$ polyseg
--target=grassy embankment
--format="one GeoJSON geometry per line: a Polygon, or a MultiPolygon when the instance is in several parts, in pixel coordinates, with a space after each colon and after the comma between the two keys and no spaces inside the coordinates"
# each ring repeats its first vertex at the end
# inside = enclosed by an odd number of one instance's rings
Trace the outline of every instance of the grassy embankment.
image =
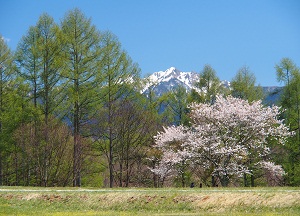
{"type": "Polygon", "coordinates": [[[107,215],[279,215],[300,215],[300,188],[212,188],[203,188],[183,189],[173,188],[151,189],[92,189],[78,188],[38,188],[16,187],[0,187],[0,215],[107,215]]]}

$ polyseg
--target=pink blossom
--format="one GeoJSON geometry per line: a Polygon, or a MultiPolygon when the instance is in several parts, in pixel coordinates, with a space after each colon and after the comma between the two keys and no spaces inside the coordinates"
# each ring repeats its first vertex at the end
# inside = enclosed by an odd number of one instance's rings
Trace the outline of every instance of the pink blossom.
{"type": "MultiPolygon", "coordinates": [[[[221,96],[217,96],[216,101],[213,105],[198,103],[193,103],[189,105],[191,112],[191,127],[179,126],[173,126],[167,127],[155,137],[156,147],[162,151],[163,155],[157,169],[168,170],[174,170],[175,165],[183,161],[188,161],[192,164],[196,162],[202,164],[203,168],[208,169],[213,169],[213,174],[217,176],[240,176],[244,173],[250,173],[247,163],[250,159],[258,161],[269,155],[270,151],[268,144],[268,140],[274,140],[281,144],[285,144],[286,138],[293,135],[278,117],[280,113],[280,107],[275,106],[269,107],[264,107],[260,101],[250,103],[247,101],[229,96],[225,98],[221,96]]],[[[280,168],[273,165],[262,163],[270,171],[280,174],[280,168]]],[[[164,171],[164,174],[168,172],[164,171]]]]}

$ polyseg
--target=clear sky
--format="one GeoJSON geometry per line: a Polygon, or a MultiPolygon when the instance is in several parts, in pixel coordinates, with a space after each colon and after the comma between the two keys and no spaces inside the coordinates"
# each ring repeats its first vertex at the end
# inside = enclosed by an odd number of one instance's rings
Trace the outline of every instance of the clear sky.
{"type": "Polygon", "coordinates": [[[142,72],[141,77],[157,71],[165,70],[173,66],[182,71],[191,71],[200,72],[206,64],[210,64],[216,71],[221,80],[231,80],[241,66],[248,66],[257,78],[257,84],[264,86],[281,85],[276,80],[276,73],[274,67],[284,57],[290,57],[300,68],[300,0],[294,0],[150,0],[21,0],[0,0],[0,33],[14,51],[20,39],[25,34],[31,25],[35,25],[40,15],[45,12],[52,16],[59,24],[66,12],[77,7],[88,17],[90,17],[99,30],[109,30],[117,35],[123,47],[140,67],[142,72]]]}

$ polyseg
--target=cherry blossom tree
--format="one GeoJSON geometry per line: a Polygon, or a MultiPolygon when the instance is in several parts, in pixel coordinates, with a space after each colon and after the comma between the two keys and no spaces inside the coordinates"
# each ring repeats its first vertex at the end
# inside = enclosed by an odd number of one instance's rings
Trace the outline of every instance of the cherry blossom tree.
{"type": "Polygon", "coordinates": [[[162,185],[168,176],[176,175],[181,175],[182,186],[184,187],[186,183],[185,180],[185,170],[189,163],[192,156],[192,152],[186,148],[184,143],[188,140],[189,132],[188,128],[180,125],[181,126],[173,126],[164,128],[164,132],[160,133],[155,137],[156,143],[156,147],[162,150],[162,156],[158,165],[154,168],[150,169],[153,173],[157,175],[162,185]]]}
{"type": "MultiPolygon", "coordinates": [[[[287,137],[292,135],[282,121],[277,118],[280,113],[280,108],[276,106],[268,107],[264,107],[260,101],[249,103],[248,101],[228,96],[225,98],[217,95],[215,104],[192,103],[189,107],[191,110],[191,127],[177,126],[167,127],[155,137],[156,145],[162,152],[162,157],[159,165],[153,172],[159,173],[168,166],[168,172],[164,172],[164,177],[169,174],[183,161],[192,165],[200,165],[203,169],[211,171],[212,179],[212,185],[216,185],[216,178],[224,186],[228,186],[232,177],[236,177],[240,178],[245,174],[253,175],[253,169],[262,168],[261,164],[263,161],[268,162],[268,156],[271,150],[268,146],[268,142],[273,140],[281,144],[285,143],[287,137]]],[[[278,169],[268,169],[268,171],[275,172],[276,176],[284,174],[278,169]]]]}
{"type": "Polygon", "coordinates": [[[275,186],[282,185],[283,179],[284,174],[285,176],[285,172],[283,169],[280,165],[276,165],[272,162],[263,161],[257,164],[264,170],[264,174],[269,186],[275,186]]]}

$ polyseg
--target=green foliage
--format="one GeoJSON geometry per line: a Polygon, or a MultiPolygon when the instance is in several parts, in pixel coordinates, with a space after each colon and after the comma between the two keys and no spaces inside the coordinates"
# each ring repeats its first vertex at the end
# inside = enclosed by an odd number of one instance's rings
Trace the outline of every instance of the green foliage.
{"type": "Polygon", "coordinates": [[[166,123],[174,125],[188,125],[189,123],[188,110],[187,106],[188,104],[188,93],[187,91],[184,87],[180,86],[171,91],[162,95],[160,99],[162,102],[164,107],[165,107],[163,115],[168,119],[166,123]]]}
{"type": "Polygon", "coordinates": [[[287,58],[283,58],[280,63],[281,64],[276,64],[275,68],[276,70],[277,79],[279,82],[283,82],[284,84],[289,85],[289,83],[295,73],[295,70],[296,66],[291,59],[287,58]]]}
{"type": "Polygon", "coordinates": [[[247,66],[243,66],[245,67],[240,68],[235,76],[231,82],[232,92],[231,94],[235,97],[247,100],[250,102],[260,100],[263,98],[263,91],[261,87],[260,86],[256,86],[256,80],[255,75],[251,72],[247,66]]]}
{"type": "MultiPolygon", "coordinates": [[[[63,101],[68,105],[64,107],[69,110],[70,106],[72,115],[77,116],[81,122],[86,119],[89,113],[98,101],[97,89],[101,87],[101,74],[99,70],[99,62],[100,50],[99,46],[100,40],[100,35],[95,26],[91,24],[91,20],[85,17],[83,13],[77,9],[75,9],[66,14],[61,24],[62,33],[64,38],[63,51],[65,56],[64,69],[62,72],[62,77],[64,77],[62,86],[65,88],[65,94],[67,94],[67,100],[63,101]]],[[[71,121],[74,122],[75,118],[71,121]]]]}
{"type": "Polygon", "coordinates": [[[25,83],[29,85],[30,89],[30,98],[32,98],[34,102],[34,106],[38,107],[38,101],[40,101],[39,105],[47,120],[48,115],[52,114],[56,111],[60,101],[58,97],[61,91],[57,91],[59,82],[61,78],[60,74],[63,62],[62,42],[62,36],[58,25],[54,23],[53,18],[46,14],[40,15],[40,17],[36,25],[30,27],[26,35],[22,37],[17,49],[15,56],[16,62],[20,76],[23,78],[25,83]]]}
{"type": "Polygon", "coordinates": [[[22,119],[22,109],[21,104],[23,104],[23,99],[17,94],[19,93],[16,87],[22,87],[17,85],[16,81],[15,66],[13,62],[13,57],[12,53],[5,42],[0,35],[0,186],[5,182],[4,173],[6,173],[5,164],[10,160],[11,154],[9,153],[13,152],[12,139],[12,133],[22,119]]]}
{"type": "Polygon", "coordinates": [[[71,176],[70,173],[71,164],[68,162],[72,160],[72,136],[70,131],[67,126],[56,119],[49,117],[47,124],[42,118],[38,121],[34,121],[22,124],[14,131],[13,136],[15,143],[15,147],[20,150],[16,152],[20,164],[15,163],[18,168],[16,171],[18,174],[16,178],[16,185],[24,185],[55,186],[60,185],[65,186],[70,185],[71,176]],[[48,136],[45,136],[46,132],[48,136]]]}
{"type": "Polygon", "coordinates": [[[57,24],[55,24],[53,18],[46,14],[42,14],[39,19],[36,26],[36,30],[38,35],[37,39],[39,56],[41,65],[39,77],[40,77],[40,82],[37,84],[40,86],[39,99],[41,102],[43,114],[45,115],[45,120],[47,123],[49,115],[54,114],[59,106],[61,101],[60,99],[61,89],[59,86],[59,82],[61,79],[61,70],[64,62],[62,48],[63,41],[61,32],[57,24]]]}
{"type": "Polygon", "coordinates": [[[194,102],[201,103],[202,101],[202,99],[199,93],[194,89],[193,88],[188,96],[187,100],[189,104],[190,103],[194,102]]]}
{"type": "Polygon", "coordinates": [[[212,104],[215,100],[217,94],[221,93],[222,89],[222,84],[221,86],[220,81],[216,74],[216,71],[209,65],[205,65],[201,73],[200,74],[200,79],[198,83],[197,82],[197,87],[201,90],[200,97],[200,102],[202,102],[212,104]]]}
{"type": "Polygon", "coordinates": [[[113,161],[117,154],[115,154],[115,149],[118,142],[123,142],[114,130],[115,126],[119,123],[120,120],[115,118],[116,113],[121,106],[119,102],[129,100],[134,95],[134,89],[130,86],[130,82],[132,82],[132,87],[136,81],[136,79],[139,75],[139,69],[137,64],[133,63],[131,59],[126,52],[122,50],[121,45],[116,36],[109,32],[102,32],[100,39],[100,48],[101,52],[100,59],[100,69],[103,88],[100,90],[100,94],[102,110],[107,117],[103,125],[97,125],[103,130],[96,137],[102,137],[103,144],[109,145],[102,149],[109,149],[106,153],[106,157],[108,160],[108,164],[110,180],[109,181],[110,187],[112,187],[114,182],[114,166],[113,161]]]}
{"type": "Polygon", "coordinates": [[[62,76],[66,78],[63,83],[65,87],[67,96],[66,104],[65,108],[73,125],[74,143],[73,168],[73,186],[81,186],[82,153],[83,155],[82,149],[83,143],[81,143],[81,139],[82,125],[87,122],[98,101],[99,96],[97,93],[97,89],[101,87],[99,77],[99,62],[100,51],[99,46],[100,40],[100,36],[95,26],[91,24],[91,20],[85,17],[83,13],[78,9],[75,9],[66,14],[61,24],[62,31],[65,42],[63,48],[66,58],[64,71],[62,72],[62,76]]]}
{"type": "Polygon", "coordinates": [[[298,67],[294,63],[291,59],[287,58],[283,58],[280,63],[275,66],[277,75],[277,79],[285,84],[281,98],[280,104],[284,110],[283,116],[282,117],[286,123],[286,124],[290,126],[290,130],[295,132],[295,136],[289,139],[289,141],[284,148],[286,157],[282,158],[285,169],[287,173],[286,179],[288,185],[300,185],[299,173],[300,159],[300,71],[298,67]]]}
{"type": "MultiPolygon", "coordinates": [[[[95,187],[100,188],[105,186],[104,183],[104,175],[106,171],[106,166],[103,165],[103,163],[104,159],[99,157],[97,158],[94,157],[89,154],[88,154],[85,159],[84,164],[85,162],[84,166],[82,180],[82,185],[85,187],[95,187]]],[[[90,152],[93,152],[93,150],[91,149],[92,151],[90,152]]]]}

